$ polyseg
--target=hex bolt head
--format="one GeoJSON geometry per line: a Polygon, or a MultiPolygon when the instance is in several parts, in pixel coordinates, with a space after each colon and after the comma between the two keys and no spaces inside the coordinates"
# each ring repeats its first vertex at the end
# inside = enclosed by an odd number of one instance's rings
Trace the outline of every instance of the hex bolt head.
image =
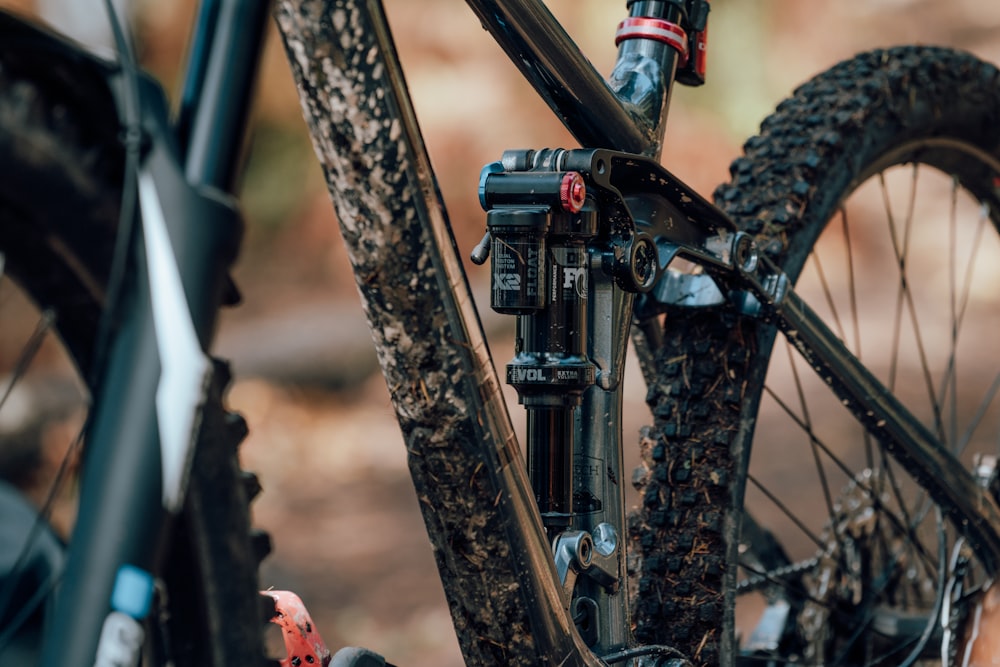
{"type": "Polygon", "coordinates": [[[745,273],[752,273],[756,270],[759,259],[759,254],[755,243],[752,237],[743,233],[738,233],[734,243],[733,260],[737,269],[745,273]]]}

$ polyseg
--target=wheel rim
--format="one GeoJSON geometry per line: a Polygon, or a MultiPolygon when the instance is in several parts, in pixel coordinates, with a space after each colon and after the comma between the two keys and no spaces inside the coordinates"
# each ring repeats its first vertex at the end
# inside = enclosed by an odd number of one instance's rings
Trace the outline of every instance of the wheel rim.
{"type": "MultiPolygon", "coordinates": [[[[780,338],[772,353],[748,475],[745,507],[783,546],[771,550],[760,532],[745,528],[739,574],[745,594],[738,597],[737,620],[744,648],[810,664],[898,664],[941,647],[936,622],[950,571],[942,565],[956,546],[953,528],[943,526],[924,493],[847,412],[780,338]]],[[[817,240],[806,230],[793,242],[785,270],[801,276],[797,289],[848,345],[906,405],[971,467],[973,452],[996,453],[1000,410],[1000,374],[988,364],[992,331],[1000,324],[995,286],[1000,275],[1000,237],[988,213],[996,208],[996,161],[977,150],[949,139],[909,142],[876,163],[857,183],[817,240]],[[950,171],[952,176],[921,163],[901,164],[916,159],[950,171]],[[815,239],[816,253],[806,256],[815,239]]]]}

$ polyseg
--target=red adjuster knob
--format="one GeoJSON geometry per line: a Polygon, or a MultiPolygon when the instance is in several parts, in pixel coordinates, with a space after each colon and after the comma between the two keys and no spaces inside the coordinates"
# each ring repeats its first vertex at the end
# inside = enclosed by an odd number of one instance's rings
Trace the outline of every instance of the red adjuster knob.
{"type": "Polygon", "coordinates": [[[688,37],[686,31],[677,24],[661,19],[649,17],[631,17],[624,20],[619,24],[615,38],[615,45],[619,46],[622,41],[639,38],[652,39],[667,44],[679,52],[681,60],[680,65],[682,66],[686,63],[689,52],[688,37]]]}
{"type": "Polygon", "coordinates": [[[574,213],[579,212],[582,208],[585,202],[586,190],[585,183],[581,175],[577,172],[567,172],[563,177],[560,185],[559,196],[561,205],[564,210],[574,213]]]}

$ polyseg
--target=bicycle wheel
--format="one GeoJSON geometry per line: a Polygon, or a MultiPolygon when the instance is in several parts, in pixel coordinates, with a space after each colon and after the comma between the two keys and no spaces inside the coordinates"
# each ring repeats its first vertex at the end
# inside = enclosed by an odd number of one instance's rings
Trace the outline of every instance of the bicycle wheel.
{"type": "MultiPolygon", "coordinates": [[[[29,341],[20,352],[3,347],[5,386],[0,392],[0,418],[5,436],[17,417],[19,386],[31,383],[31,373],[46,375],[60,364],[51,361],[60,346],[66,354],[62,369],[79,375],[79,385],[92,392],[92,356],[99,317],[104,304],[120,206],[123,153],[115,109],[103,83],[63,53],[27,48],[24,40],[0,40],[0,209],[0,305],[15,308],[4,320],[4,332],[18,330],[24,317],[34,313],[21,340],[29,341]]],[[[222,408],[222,395],[229,379],[225,364],[217,363],[193,469],[186,505],[178,521],[151,617],[147,664],[207,665],[259,664],[264,660],[256,569],[268,546],[268,536],[249,531],[248,502],[259,488],[254,476],[240,472],[235,451],[246,430],[242,418],[222,408]]],[[[28,530],[26,544],[0,580],[0,663],[20,650],[18,664],[33,664],[29,656],[37,649],[30,625],[40,621],[59,573],[35,582],[35,590],[20,590],[18,581],[29,577],[36,535],[46,536],[47,529],[28,530]],[[31,606],[21,595],[33,596],[31,606]]],[[[62,475],[62,492],[75,494],[75,486],[62,475]]],[[[2,437],[0,448],[13,447],[12,437],[2,437]]],[[[74,442],[61,448],[73,452],[79,438],[70,436],[74,442]]]]}
{"type": "MultiPolygon", "coordinates": [[[[946,592],[976,585],[977,562],[927,495],[939,480],[925,475],[916,480],[841,404],[773,329],[732,312],[668,312],[665,344],[658,352],[659,378],[648,394],[657,422],[645,435],[639,482],[644,505],[632,521],[640,599],[634,610],[639,638],[675,644],[701,663],[731,662],[738,654],[755,661],[877,665],[940,660],[942,608],[946,592]]],[[[798,290],[863,362],[952,451],[971,463],[972,452],[995,453],[1000,414],[998,361],[990,341],[1000,322],[997,285],[1000,158],[1000,76],[995,68],[967,54],[936,48],[907,47],[864,54],[838,65],[802,86],[771,115],[731,167],[732,181],[716,190],[716,200],[795,281],[798,290]]],[[[953,604],[948,624],[957,629],[963,609],[953,604]]],[[[985,480],[993,473],[986,463],[979,468],[985,480]]]]}

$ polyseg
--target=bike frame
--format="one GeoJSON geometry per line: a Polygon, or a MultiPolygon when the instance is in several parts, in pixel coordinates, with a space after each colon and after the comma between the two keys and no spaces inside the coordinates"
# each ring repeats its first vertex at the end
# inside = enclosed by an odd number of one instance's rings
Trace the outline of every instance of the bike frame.
{"type": "MultiPolygon", "coordinates": [[[[627,596],[586,589],[597,600],[599,628],[590,648],[577,631],[525,467],[410,100],[379,0],[279,0],[276,11],[316,147],[320,154],[408,451],[411,471],[453,616],[469,663],[603,665],[598,656],[629,648],[627,596]]],[[[157,573],[172,519],[183,496],[184,466],[191,464],[191,428],[174,437],[182,445],[170,449],[163,432],[166,413],[156,411],[162,376],[174,369],[156,303],[163,288],[149,267],[170,259],[183,286],[183,307],[198,347],[177,363],[190,365],[188,389],[197,395],[207,382],[205,359],[240,226],[233,205],[218,193],[231,189],[239,158],[268,1],[206,0],[201,6],[178,120],[170,122],[162,97],[149,85],[91,62],[108,82],[126,122],[152,139],[139,184],[144,229],[158,200],[168,243],[158,248],[148,235],[135,239],[138,280],[114,308],[117,324],[90,422],[79,517],[62,581],[45,664],[91,665],[119,568],[126,563],[157,573]]],[[[538,0],[466,0],[481,21],[582,145],[658,157],[679,56],[673,48],[654,39],[623,40],[609,85],[593,68],[538,0]]],[[[742,238],[720,256],[699,247],[678,246],[678,253],[703,262],[719,283],[740,287],[760,311],[786,329],[817,370],[834,378],[834,387],[915,474],[946,480],[937,499],[970,519],[964,530],[977,546],[991,575],[1000,564],[1000,512],[991,496],[863,368],[766,262],[748,261],[742,238]]],[[[621,385],[588,389],[571,425],[579,458],[600,460],[621,481],[621,385]]],[[[601,307],[614,314],[612,326],[595,326],[592,347],[624,360],[625,331],[631,322],[632,295],[609,284],[601,307]]],[[[614,506],[574,519],[573,529],[589,531],[606,522],[625,532],[621,486],[616,487],[614,506]]],[[[631,16],[679,21],[677,2],[641,0],[629,3],[631,16]]],[[[732,233],[723,213],[696,197],[697,214],[732,233]]],[[[614,555],[619,582],[626,577],[623,548],[614,555]]],[[[690,194],[680,183],[670,196],[674,206],[690,194]]],[[[737,546],[738,526],[728,526],[730,549],[737,546]]],[[[197,424],[197,405],[189,405],[191,425],[197,424]]],[[[723,646],[723,655],[735,655],[735,646],[723,646]]]]}
{"type": "MultiPolygon", "coordinates": [[[[498,539],[509,543],[510,563],[494,556],[488,564],[469,569],[440,559],[441,577],[459,632],[472,633],[460,642],[465,648],[484,644],[474,633],[485,633],[482,607],[500,604],[500,595],[516,586],[527,604],[490,628],[489,643],[505,647],[504,660],[528,664],[545,660],[547,656],[567,656],[567,664],[593,663],[593,654],[585,648],[568,617],[568,604],[553,566],[549,539],[539,521],[534,491],[518,461],[523,459],[499,390],[500,381],[493,366],[418,127],[381,5],[377,2],[344,2],[322,7],[319,3],[278,3],[278,21],[297,75],[308,89],[330,97],[302,99],[305,110],[324,109],[311,130],[324,166],[386,377],[400,421],[429,534],[440,554],[467,539],[468,526],[486,523],[476,534],[488,543],[498,539]],[[325,89],[315,72],[325,59],[317,53],[332,51],[344,85],[325,89]],[[443,451],[461,451],[439,468],[428,467],[443,451]],[[417,348],[398,344],[399,331],[420,342],[417,348]],[[309,16],[332,16],[331,24],[312,25],[309,16]],[[394,175],[382,184],[369,177],[374,172],[394,175]],[[418,202],[409,198],[417,191],[424,195],[418,202]]],[[[584,145],[607,145],[657,155],[678,54],[664,43],[638,40],[623,43],[616,77],[622,89],[639,91],[635,100],[621,98],[581,54],[542,2],[524,0],[504,3],[472,1],[468,3],[504,50],[508,52],[551,107],[584,145]],[[629,86],[642,65],[650,75],[646,86],[629,86]]],[[[615,480],[625,480],[621,466],[621,390],[617,387],[587,392],[573,422],[580,461],[599,460],[615,480]]],[[[600,625],[595,652],[604,653],[630,645],[627,601],[623,592],[612,596],[591,592],[598,601],[600,625]]],[[[606,340],[593,346],[624,360],[630,295],[611,285],[605,295],[624,329],[594,325],[606,340]]],[[[573,527],[589,531],[601,522],[624,527],[623,490],[618,484],[604,513],[583,516],[573,527]]],[[[652,14],[677,19],[673,3],[633,3],[633,15],[652,14]]],[[[615,567],[620,582],[625,579],[624,549],[617,549],[615,567]]],[[[466,660],[475,665],[498,660],[466,653],[466,660]]]]}

